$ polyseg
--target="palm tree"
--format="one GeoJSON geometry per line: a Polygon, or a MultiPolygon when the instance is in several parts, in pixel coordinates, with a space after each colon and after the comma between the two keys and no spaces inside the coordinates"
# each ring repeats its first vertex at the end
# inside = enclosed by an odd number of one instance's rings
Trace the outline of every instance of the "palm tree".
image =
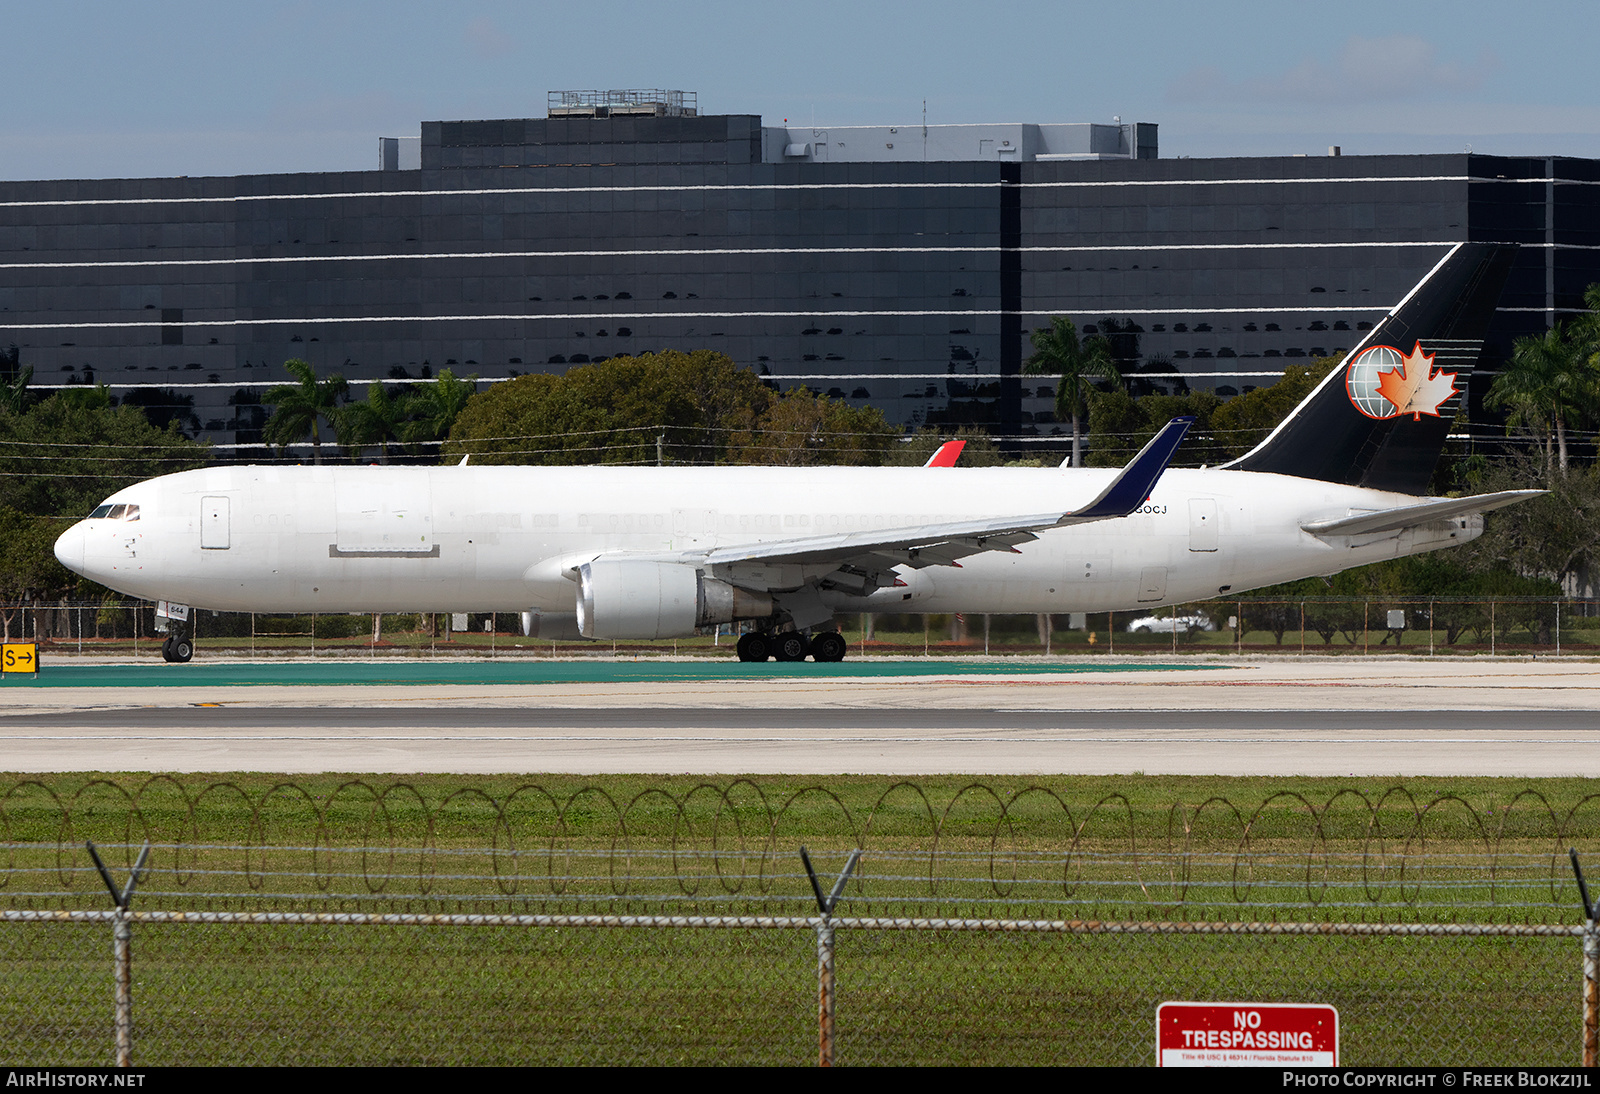
{"type": "Polygon", "coordinates": [[[1024,371],[1029,374],[1060,374],[1056,395],[1056,412],[1058,420],[1070,420],[1072,428],[1072,467],[1081,467],[1081,438],[1080,421],[1087,412],[1087,395],[1097,382],[1106,382],[1120,388],[1122,380],[1106,340],[1097,335],[1081,342],[1075,325],[1065,317],[1053,316],[1050,327],[1033,330],[1030,337],[1036,351],[1025,362],[1024,371]]]}
{"type": "Polygon", "coordinates": [[[32,366],[21,367],[19,348],[14,344],[4,351],[0,351],[0,408],[20,415],[30,403],[28,389],[34,370],[32,366]]]}
{"type": "Polygon", "coordinates": [[[376,444],[380,449],[380,462],[387,465],[389,458],[388,444],[392,441],[402,440],[407,430],[411,400],[404,398],[394,398],[382,383],[372,383],[368,388],[366,401],[350,403],[339,412],[336,427],[340,444],[357,454],[366,447],[376,444]]]}
{"type": "Polygon", "coordinates": [[[263,430],[264,439],[283,447],[302,439],[309,429],[313,445],[314,463],[321,465],[319,423],[323,419],[335,426],[339,404],[347,392],[349,386],[341,375],[337,374],[318,380],[311,365],[302,359],[289,359],[284,366],[298,382],[271,388],[262,396],[262,403],[276,407],[263,430]]]}
{"type": "MultiPolygon", "coordinates": [[[[1552,464],[1551,437],[1555,442],[1555,463],[1564,475],[1568,469],[1567,428],[1580,425],[1595,407],[1600,390],[1600,377],[1586,328],[1575,330],[1557,322],[1544,336],[1526,336],[1515,341],[1512,357],[1483,398],[1486,407],[1507,410],[1507,429],[1519,427],[1543,433],[1547,469],[1552,464]]],[[[1589,325],[1580,320],[1578,326],[1585,328],[1589,325]]]]}
{"type": "Polygon", "coordinates": [[[442,369],[434,383],[422,385],[421,390],[409,401],[407,407],[411,421],[408,427],[407,440],[421,442],[443,441],[447,438],[455,420],[475,393],[477,375],[459,380],[450,369],[442,369]]]}

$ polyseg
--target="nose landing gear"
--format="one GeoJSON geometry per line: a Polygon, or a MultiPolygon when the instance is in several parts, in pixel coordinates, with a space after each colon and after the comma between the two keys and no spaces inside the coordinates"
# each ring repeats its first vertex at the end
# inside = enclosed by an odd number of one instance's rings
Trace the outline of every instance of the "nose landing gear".
{"type": "Polygon", "coordinates": [[[194,649],[192,640],[188,635],[181,633],[169,633],[162,643],[162,656],[165,661],[171,663],[187,663],[192,660],[194,649]]]}
{"type": "Polygon", "coordinates": [[[156,625],[158,630],[164,629],[166,634],[161,647],[163,659],[169,663],[187,663],[192,659],[194,651],[193,639],[190,633],[191,610],[189,606],[162,600],[156,604],[156,625]]]}

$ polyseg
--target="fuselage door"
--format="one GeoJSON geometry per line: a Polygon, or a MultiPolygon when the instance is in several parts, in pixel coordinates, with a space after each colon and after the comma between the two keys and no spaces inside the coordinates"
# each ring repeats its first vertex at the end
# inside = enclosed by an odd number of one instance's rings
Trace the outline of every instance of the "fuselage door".
{"type": "Polygon", "coordinates": [[[1139,602],[1153,602],[1162,600],[1166,595],[1168,569],[1164,567],[1146,567],[1141,570],[1139,594],[1137,598],[1139,602]]]}
{"type": "Polygon", "coordinates": [[[1194,498],[1189,501],[1190,526],[1189,531],[1189,551],[1194,552],[1214,552],[1218,550],[1218,517],[1216,500],[1212,498],[1194,498]]]}
{"type": "Polygon", "coordinates": [[[221,550],[230,548],[230,502],[227,496],[207,496],[202,498],[201,529],[201,549],[221,550]]]}

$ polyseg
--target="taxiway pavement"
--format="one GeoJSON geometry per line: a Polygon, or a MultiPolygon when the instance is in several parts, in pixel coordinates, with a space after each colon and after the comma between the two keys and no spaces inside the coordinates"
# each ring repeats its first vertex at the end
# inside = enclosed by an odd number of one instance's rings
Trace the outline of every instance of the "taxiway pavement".
{"type": "Polygon", "coordinates": [[[1600,776],[1600,665],[1585,661],[1384,658],[1209,660],[1155,669],[1151,662],[1098,663],[1092,673],[986,671],[982,661],[952,662],[947,672],[917,661],[919,675],[807,676],[640,678],[525,683],[193,684],[171,671],[160,687],[10,687],[0,691],[0,767],[15,772],[69,771],[558,773],[1031,774],[1419,775],[1600,776]]]}

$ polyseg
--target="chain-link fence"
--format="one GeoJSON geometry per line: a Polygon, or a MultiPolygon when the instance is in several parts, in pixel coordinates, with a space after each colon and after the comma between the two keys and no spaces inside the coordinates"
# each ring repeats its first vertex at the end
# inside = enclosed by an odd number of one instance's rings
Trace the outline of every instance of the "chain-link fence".
{"type": "Polygon", "coordinates": [[[1139,1065],[1154,1062],[1154,1008],[1168,1000],[1327,1003],[1339,1009],[1344,1064],[1574,1066],[1583,1054],[1583,927],[1545,925],[1234,923],[658,916],[445,916],[353,913],[55,912],[0,912],[0,1018],[6,1059],[35,1065],[94,1065],[120,1059],[141,1064],[613,1064],[618,1063],[1139,1065]],[[125,1009],[113,1006],[121,954],[127,958],[125,1009]],[[110,944],[117,928],[127,932],[120,954],[110,944]]]}
{"type": "MultiPolygon", "coordinates": [[[[1391,597],[1360,599],[1329,598],[1215,600],[1131,611],[1045,615],[923,615],[841,614],[833,621],[851,644],[853,656],[1196,653],[1229,654],[1535,654],[1541,656],[1600,654],[1600,601],[1576,599],[1391,597]]],[[[526,659],[634,654],[730,656],[738,627],[726,625],[678,640],[613,642],[578,640],[570,624],[534,626],[520,613],[315,614],[292,615],[195,610],[189,623],[199,658],[333,657],[338,658],[452,657],[526,659]]],[[[0,628],[6,641],[38,641],[46,654],[160,657],[164,625],[149,602],[118,600],[0,605],[0,628]]]]}
{"type": "Polygon", "coordinates": [[[164,776],[131,786],[94,778],[69,791],[24,779],[0,795],[0,1056],[25,1064],[186,1063],[810,1063],[1152,1064],[1155,1006],[1169,1000],[1328,1003],[1338,1008],[1345,1064],[1574,1065],[1584,1053],[1585,945],[1600,953],[1565,848],[1600,858],[1600,796],[1509,787],[1491,796],[1333,793],[1321,801],[1279,793],[1256,803],[1156,804],[1112,792],[1079,800],[1053,787],[900,784],[865,795],[848,787],[649,786],[625,798],[594,787],[436,790],[409,784],[194,784],[164,776]],[[147,846],[149,855],[125,911],[112,906],[147,846]],[[824,918],[821,896],[842,871],[850,874],[824,918]],[[821,876],[814,887],[798,851],[805,842],[821,876]],[[103,879],[85,847],[91,839],[108,866],[103,879]]]}

